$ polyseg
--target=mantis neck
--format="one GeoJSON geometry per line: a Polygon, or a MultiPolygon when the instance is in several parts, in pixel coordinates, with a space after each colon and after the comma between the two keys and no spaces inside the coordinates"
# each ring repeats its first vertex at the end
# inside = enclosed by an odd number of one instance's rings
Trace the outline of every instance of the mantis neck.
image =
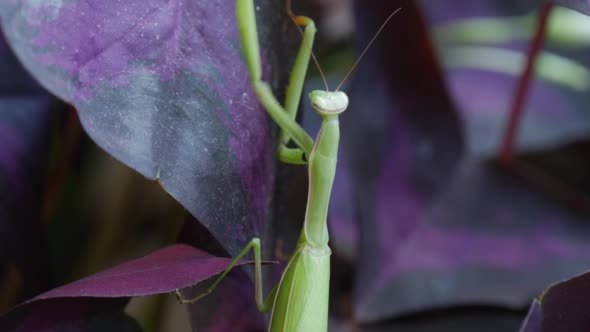
{"type": "Polygon", "coordinates": [[[327,217],[329,204],[336,168],[339,138],[339,126],[338,115],[324,115],[322,118],[322,125],[312,151],[310,154],[308,163],[309,181],[309,189],[305,220],[299,243],[304,243],[315,248],[322,249],[328,244],[329,238],[327,223],[327,217]]]}

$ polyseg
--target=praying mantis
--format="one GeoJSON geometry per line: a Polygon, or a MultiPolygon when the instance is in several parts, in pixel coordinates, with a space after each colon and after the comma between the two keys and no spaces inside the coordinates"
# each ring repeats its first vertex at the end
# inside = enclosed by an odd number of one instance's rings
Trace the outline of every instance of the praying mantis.
{"type": "MultiPolygon", "coordinates": [[[[280,160],[286,163],[308,165],[309,187],[307,205],[303,227],[298,240],[295,252],[290,259],[278,283],[264,300],[262,283],[260,239],[254,238],[233,260],[207,291],[192,299],[183,299],[178,289],[176,294],[181,303],[194,303],[210,293],[252,249],[254,256],[255,301],[259,312],[272,311],[268,331],[273,332],[327,332],[331,249],[328,245],[329,239],[327,220],[328,209],[336,168],[340,132],[339,125],[339,115],[347,109],[349,98],[338,89],[356,66],[357,61],[335,91],[323,90],[312,91],[309,96],[312,107],[322,120],[321,127],[315,141],[308,134],[295,120],[310,58],[317,62],[312,51],[316,30],[314,22],[308,17],[294,15],[291,10],[290,0],[287,0],[287,13],[294,23],[301,28],[303,37],[289,80],[284,106],[279,103],[268,83],[262,80],[262,68],[254,4],[253,0],[236,0],[236,15],[244,59],[253,89],[259,101],[280,129],[277,153],[280,160]],[[287,147],[290,142],[294,142],[295,148],[287,147]]],[[[360,59],[392,16],[400,10],[398,9],[388,17],[361,55],[360,59]]]]}

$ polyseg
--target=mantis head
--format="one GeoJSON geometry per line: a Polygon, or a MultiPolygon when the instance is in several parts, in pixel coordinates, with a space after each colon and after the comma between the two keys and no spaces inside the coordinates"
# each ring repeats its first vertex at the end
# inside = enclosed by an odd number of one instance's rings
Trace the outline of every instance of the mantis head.
{"type": "Polygon", "coordinates": [[[344,92],[338,91],[333,91],[315,90],[310,93],[309,97],[311,102],[311,104],[315,111],[321,115],[334,115],[339,114],[345,111],[349,104],[349,100],[347,96],[344,92]]]}

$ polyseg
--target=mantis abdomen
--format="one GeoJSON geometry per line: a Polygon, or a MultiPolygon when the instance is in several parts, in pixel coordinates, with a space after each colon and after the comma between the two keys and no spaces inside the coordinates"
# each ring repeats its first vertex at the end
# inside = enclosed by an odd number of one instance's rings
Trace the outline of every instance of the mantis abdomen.
{"type": "Polygon", "coordinates": [[[327,331],[330,269],[330,259],[331,251],[327,245],[319,249],[311,247],[305,244],[301,244],[290,261],[279,283],[268,331],[277,332],[300,332],[327,331]]]}

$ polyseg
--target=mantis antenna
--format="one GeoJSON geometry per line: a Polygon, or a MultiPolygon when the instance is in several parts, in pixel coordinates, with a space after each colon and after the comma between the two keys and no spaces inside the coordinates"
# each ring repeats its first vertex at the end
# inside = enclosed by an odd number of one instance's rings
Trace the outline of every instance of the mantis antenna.
{"type": "MultiPolygon", "coordinates": [[[[343,79],[338,85],[335,92],[339,91],[340,88],[343,84],[349,77],[356,68],[366,53],[393,16],[403,9],[400,7],[392,12],[382,24],[378,30],[369,42],[365,48],[347,73],[343,79]]],[[[302,36],[303,35],[303,31],[299,24],[297,24],[296,17],[298,16],[293,13],[291,4],[293,0],[288,0],[286,5],[287,9],[287,14],[293,22],[298,29],[302,36]]],[[[329,91],[329,87],[325,76],[322,70],[318,60],[313,50],[311,50],[311,56],[318,70],[324,84],[326,91],[329,91]]]]}
{"type": "Polygon", "coordinates": [[[357,66],[358,65],[360,61],[376,39],[387,24],[392,17],[402,9],[401,7],[391,13],[384,22],[372,38],[365,48],[361,54],[357,59],[351,68],[337,87],[335,91],[339,91],[339,90],[342,85],[348,78],[357,66]]]}

